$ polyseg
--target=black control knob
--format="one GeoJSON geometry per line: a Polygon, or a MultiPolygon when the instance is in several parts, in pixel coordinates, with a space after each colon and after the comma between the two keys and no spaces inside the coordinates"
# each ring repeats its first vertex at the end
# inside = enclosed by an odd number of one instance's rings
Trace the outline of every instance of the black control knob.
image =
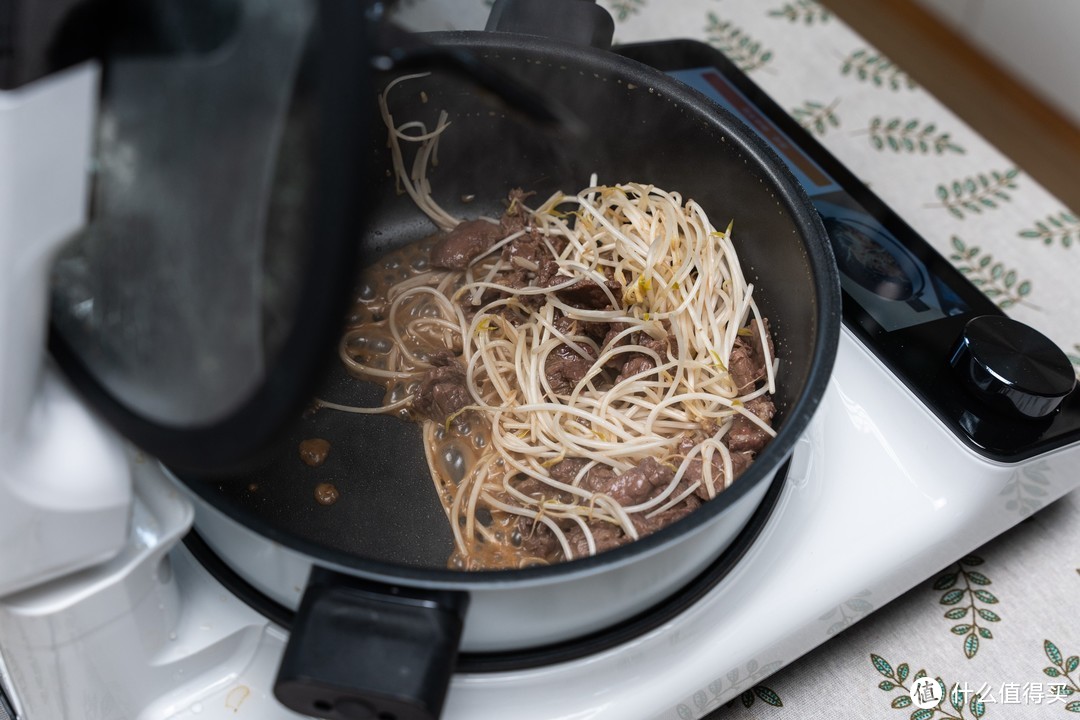
{"type": "Polygon", "coordinates": [[[986,315],[974,318],[967,323],[951,358],[951,362],[974,393],[990,406],[1029,418],[1040,418],[1051,414],[1076,385],[1075,372],[1066,354],[1049,339],[1034,329],[1022,323],[1003,316],[986,315]]]}

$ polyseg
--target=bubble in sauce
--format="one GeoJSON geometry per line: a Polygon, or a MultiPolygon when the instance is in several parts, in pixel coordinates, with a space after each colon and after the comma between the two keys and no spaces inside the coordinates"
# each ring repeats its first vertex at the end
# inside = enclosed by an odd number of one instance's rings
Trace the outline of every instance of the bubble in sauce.
{"type": "Polygon", "coordinates": [[[319,467],[325,462],[331,447],[329,441],[321,438],[311,438],[302,441],[299,446],[299,452],[301,460],[310,467],[319,467]]]}
{"type": "Polygon", "coordinates": [[[315,488],[314,494],[317,502],[322,505],[327,506],[334,504],[339,499],[340,495],[338,490],[332,483],[320,483],[315,488]]]}

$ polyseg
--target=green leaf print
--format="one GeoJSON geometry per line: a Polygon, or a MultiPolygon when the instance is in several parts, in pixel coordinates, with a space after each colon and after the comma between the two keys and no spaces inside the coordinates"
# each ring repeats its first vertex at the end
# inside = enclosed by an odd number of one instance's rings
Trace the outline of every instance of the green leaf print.
{"type": "MultiPolygon", "coordinates": [[[[783,704],[779,695],[771,689],[762,685],[756,685],[751,688],[742,692],[739,696],[739,700],[744,708],[748,708],[752,707],[756,699],[760,699],[767,704],[776,707],[782,707],[783,704]]],[[[728,707],[734,706],[734,700],[728,703],[728,707]]]]}
{"type": "Polygon", "coordinates": [[[905,120],[897,116],[887,120],[879,116],[875,116],[871,120],[867,130],[858,132],[868,134],[872,146],[878,150],[888,149],[898,153],[943,154],[947,152],[965,154],[965,149],[953,142],[949,133],[937,131],[937,126],[933,123],[922,124],[918,119],[905,120]]]}
{"type": "MultiPolygon", "coordinates": [[[[879,672],[883,675],[890,678],[894,676],[894,671],[891,665],[881,657],[875,654],[871,654],[871,658],[872,662],[879,672]]],[[[898,684],[904,682],[899,680],[898,680],[898,684]]]]}
{"type": "Polygon", "coordinates": [[[1005,310],[1023,301],[1031,292],[1033,287],[1030,280],[1021,280],[1017,271],[995,261],[992,255],[982,253],[981,247],[968,245],[959,237],[954,235],[951,239],[952,252],[949,257],[955,267],[999,307],[1005,310]]]}
{"type": "Polygon", "coordinates": [[[946,184],[939,184],[935,189],[935,194],[940,202],[926,205],[929,207],[939,207],[944,208],[957,219],[965,219],[966,213],[977,214],[998,208],[1002,202],[1008,202],[1012,199],[1007,190],[1014,190],[1017,186],[1016,179],[1020,173],[1016,167],[1003,172],[994,171],[956,180],[946,184]]]}
{"type": "Polygon", "coordinates": [[[939,602],[945,605],[953,605],[957,603],[962,599],[963,599],[964,591],[959,589],[955,589],[943,594],[939,602]]]}
{"type": "MultiPolygon", "coordinates": [[[[1043,669],[1044,674],[1052,678],[1059,678],[1058,682],[1049,684],[1048,688],[1051,693],[1063,697],[1072,695],[1080,690],[1080,685],[1073,675],[1080,666],[1080,656],[1073,655],[1065,659],[1056,644],[1048,639],[1044,639],[1044,652],[1053,665],[1043,669]]],[[[1065,710],[1072,712],[1080,712],[1080,701],[1074,701],[1065,705],[1065,710]]]]}
{"type": "Polygon", "coordinates": [[[953,587],[956,583],[958,575],[954,573],[951,574],[948,573],[938,578],[932,587],[936,590],[945,590],[953,587]]]}
{"type": "Polygon", "coordinates": [[[977,653],[979,648],[979,636],[975,634],[969,634],[966,638],[964,644],[964,654],[969,659],[973,658],[977,653]]]}
{"type": "Polygon", "coordinates": [[[755,695],[764,702],[775,707],[782,707],[783,704],[779,695],[775,691],[765,686],[760,685],[752,687],[752,690],[755,695]]]}
{"type": "Polygon", "coordinates": [[[950,633],[964,637],[962,648],[966,658],[971,659],[977,654],[980,647],[980,639],[988,640],[993,638],[993,633],[979,622],[1001,622],[1000,616],[993,612],[977,605],[977,601],[984,603],[997,603],[997,598],[987,591],[975,586],[989,586],[992,580],[983,573],[970,568],[983,564],[983,560],[979,557],[970,555],[963,558],[953,567],[944,572],[932,585],[936,591],[947,585],[950,589],[939,598],[939,605],[955,606],[944,613],[946,618],[954,621],[963,619],[968,621],[951,626],[950,633]]]}
{"type": "Polygon", "coordinates": [[[840,71],[843,76],[852,76],[861,81],[868,82],[878,87],[887,87],[895,92],[904,89],[913,89],[918,86],[913,79],[898,67],[890,60],[873,49],[863,48],[853,52],[844,59],[840,71]]]}
{"type": "MultiPolygon", "coordinates": [[[[886,692],[900,691],[890,699],[890,708],[906,711],[913,705],[913,697],[917,681],[928,676],[923,668],[916,672],[911,686],[904,685],[909,673],[909,665],[903,662],[894,670],[891,664],[881,656],[871,653],[870,658],[874,668],[888,679],[879,682],[878,688],[886,692]]],[[[941,678],[936,678],[942,697],[937,706],[930,708],[919,708],[910,713],[910,718],[920,718],[927,720],[939,712],[941,720],[971,720],[965,711],[970,710],[974,717],[980,717],[984,710],[982,701],[977,693],[967,697],[958,684],[953,684],[948,694],[954,715],[945,704],[946,685],[941,678]]]]}
{"type": "MultiPolygon", "coordinates": [[[[741,669],[737,667],[731,669],[722,677],[716,678],[705,687],[692,695],[692,703],[696,710],[692,715],[697,716],[723,704],[729,711],[741,704],[745,708],[750,708],[758,698],[768,705],[782,707],[783,704],[778,693],[768,687],[754,682],[768,677],[783,666],[782,662],[771,662],[761,665],[756,659],[752,659],[741,669]]],[[[684,703],[680,706],[690,713],[692,706],[684,703]]]]}
{"type": "Polygon", "coordinates": [[[827,105],[814,101],[805,101],[803,105],[793,109],[790,114],[803,128],[819,136],[825,135],[828,129],[840,127],[840,120],[834,111],[839,102],[838,98],[831,103],[827,105]]]}
{"type": "Polygon", "coordinates": [[[1044,640],[1044,649],[1047,656],[1055,665],[1061,666],[1063,661],[1061,653],[1055,644],[1049,640],[1044,640]]]}
{"type": "Polygon", "coordinates": [[[795,0],[785,4],[779,8],[768,11],[768,15],[772,17],[784,18],[792,22],[801,21],[810,26],[816,22],[823,24],[831,19],[832,13],[813,0],[795,0]]]}
{"type": "Polygon", "coordinates": [[[1049,216],[1042,220],[1035,222],[1034,227],[1022,230],[1018,233],[1021,238],[1040,240],[1046,245],[1051,245],[1058,240],[1064,248],[1071,248],[1075,243],[1080,242],[1080,219],[1069,211],[1065,210],[1049,216]]]}
{"type": "Polygon", "coordinates": [[[609,5],[616,20],[620,22],[624,22],[637,13],[645,6],[647,0],[611,0],[609,5]]]}
{"type": "Polygon", "coordinates": [[[763,46],[760,42],[745,34],[743,30],[730,21],[719,18],[715,13],[709,12],[707,16],[708,21],[705,29],[708,41],[722,52],[744,72],[750,73],[767,65],[773,59],[773,52],[763,46]]]}

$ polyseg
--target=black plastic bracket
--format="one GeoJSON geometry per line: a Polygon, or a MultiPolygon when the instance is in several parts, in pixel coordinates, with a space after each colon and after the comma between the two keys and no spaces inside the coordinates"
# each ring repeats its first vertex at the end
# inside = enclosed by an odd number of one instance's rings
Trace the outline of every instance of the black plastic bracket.
{"type": "Polygon", "coordinates": [[[614,33],[614,21],[610,14],[593,0],[496,0],[489,15],[485,30],[490,31],[536,35],[606,50],[610,49],[614,33]]]}
{"type": "Polygon", "coordinates": [[[464,592],[417,589],[378,583],[315,567],[311,573],[275,683],[274,694],[282,704],[302,714],[330,720],[434,720],[440,714],[453,670],[469,598],[464,592]]]}

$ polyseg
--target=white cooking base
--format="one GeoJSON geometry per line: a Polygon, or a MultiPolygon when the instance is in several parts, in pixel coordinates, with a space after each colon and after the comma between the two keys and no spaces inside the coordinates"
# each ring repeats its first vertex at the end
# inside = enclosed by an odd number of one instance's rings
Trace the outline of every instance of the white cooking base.
{"type": "MultiPolygon", "coordinates": [[[[987,462],[958,442],[845,330],[842,334],[836,368],[822,404],[805,437],[797,445],[790,472],[776,509],[756,543],[730,574],[701,601],[669,623],[623,646],[577,661],[528,671],[455,676],[444,712],[445,719],[694,718],[706,713],[1024,518],[1017,499],[1025,474],[1045,482],[1047,503],[1080,484],[1079,444],[1014,466],[987,462]]],[[[81,718],[157,720],[167,718],[297,718],[274,701],[271,686],[288,635],[229,594],[176,542],[191,520],[191,508],[150,461],[135,463],[137,504],[131,539],[121,556],[102,567],[0,601],[0,644],[7,666],[0,669],[26,720],[81,718]]]]}

